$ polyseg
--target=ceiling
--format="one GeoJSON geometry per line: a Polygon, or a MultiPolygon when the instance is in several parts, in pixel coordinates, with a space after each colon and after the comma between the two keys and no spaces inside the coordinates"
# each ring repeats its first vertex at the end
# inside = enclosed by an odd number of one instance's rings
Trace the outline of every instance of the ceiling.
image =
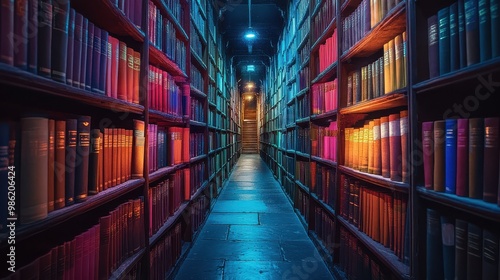
{"type": "Polygon", "coordinates": [[[249,52],[249,41],[243,37],[249,26],[249,0],[216,0],[216,6],[221,10],[218,23],[220,32],[223,36],[224,41],[226,45],[225,51],[228,58],[232,58],[232,63],[236,70],[236,78],[240,86],[240,92],[244,91],[244,87],[248,81],[254,82],[259,90],[260,81],[265,80],[266,70],[266,65],[269,65],[270,59],[276,52],[276,45],[284,26],[288,1],[280,0],[251,0],[251,26],[258,34],[256,38],[252,40],[251,52],[249,52]],[[255,66],[255,71],[250,72],[246,71],[246,66],[250,64],[255,66]]]}

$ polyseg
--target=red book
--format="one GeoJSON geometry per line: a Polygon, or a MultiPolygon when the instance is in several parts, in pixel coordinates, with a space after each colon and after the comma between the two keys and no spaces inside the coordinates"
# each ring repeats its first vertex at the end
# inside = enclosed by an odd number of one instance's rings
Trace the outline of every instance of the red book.
{"type": "MultiPolygon", "coordinates": [[[[140,104],[140,62],[141,64],[140,52],[135,52],[134,50],[134,86],[133,97],[132,102],[136,104],[140,104]]],[[[135,1],[138,2],[142,2],[140,1],[135,1]]]]}
{"type": "Polygon", "coordinates": [[[107,62],[106,67],[106,87],[105,91],[107,96],[109,97],[113,97],[112,94],[112,81],[113,83],[112,76],[112,70],[111,72],[113,61],[113,47],[112,42],[114,38],[108,35],[108,38],[106,52],[106,58],[107,62]]]}
{"type": "Polygon", "coordinates": [[[497,202],[499,179],[499,150],[500,152],[499,144],[499,129],[500,119],[496,117],[484,119],[484,137],[483,180],[483,200],[487,202],[497,202]]]}
{"type": "Polygon", "coordinates": [[[430,122],[424,122],[422,125],[422,133],[423,151],[424,173],[424,184],[425,188],[433,190],[433,186],[434,154],[433,156],[434,150],[434,122],[430,122]]]}
{"type": "MultiPolygon", "coordinates": [[[[12,65],[14,64],[14,46],[11,42],[10,36],[14,31],[14,0],[2,0],[0,7],[0,62],[12,65]]],[[[41,15],[45,15],[42,12],[41,15]]]]}
{"type": "Polygon", "coordinates": [[[381,117],[380,119],[381,141],[381,171],[383,177],[390,178],[391,173],[391,169],[390,160],[392,152],[390,149],[390,139],[389,118],[387,117],[381,117]]]}
{"type": "Polygon", "coordinates": [[[401,139],[400,118],[400,114],[391,114],[389,117],[389,132],[390,138],[389,136],[390,152],[390,176],[391,180],[396,181],[402,181],[402,174],[401,170],[402,166],[401,161],[402,156],[401,145],[401,139]]]}
{"type": "Polygon", "coordinates": [[[400,112],[400,124],[401,146],[401,151],[402,177],[402,181],[408,183],[409,181],[410,171],[409,169],[410,167],[408,159],[408,110],[404,110],[400,112]]]}
{"type": "Polygon", "coordinates": [[[457,156],[456,193],[459,196],[468,196],[468,163],[468,150],[469,146],[468,144],[469,130],[469,126],[468,119],[457,119],[457,156]]]}
{"type": "Polygon", "coordinates": [[[127,47],[125,43],[123,42],[119,42],[119,51],[118,70],[118,74],[117,95],[118,99],[128,101],[127,88],[127,67],[128,69],[127,62],[127,47]]]}
{"type": "Polygon", "coordinates": [[[482,118],[473,118],[469,120],[469,197],[482,199],[483,193],[483,170],[484,142],[484,123],[482,118]]]}
{"type": "Polygon", "coordinates": [[[110,36],[109,39],[110,44],[111,42],[111,61],[110,72],[111,78],[110,76],[111,84],[111,97],[116,98],[118,98],[118,86],[119,58],[120,45],[119,41],[115,38],[110,36]]]}
{"type": "Polygon", "coordinates": [[[126,53],[127,61],[126,88],[127,101],[131,103],[133,102],[134,88],[134,51],[131,47],[127,47],[127,55],[126,53]]]}
{"type": "Polygon", "coordinates": [[[100,237],[99,262],[99,279],[108,279],[110,274],[110,265],[111,267],[110,260],[110,247],[111,242],[110,238],[111,230],[111,216],[107,215],[100,218],[99,224],[100,226],[100,234],[99,232],[100,237]]]}
{"type": "Polygon", "coordinates": [[[445,190],[445,130],[445,121],[440,120],[434,122],[434,145],[433,156],[434,160],[433,181],[433,188],[435,191],[444,192],[445,190]]]}
{"type": "Polygon", "coordinates": [[[190,160],[190,149],[189,151],[190,145],[190,129],[188,128],[182,128],[183,132],[182,141],[182,150],[183,152],[182,157],[182,161],[185,162],[189,162],[190,160]]]}
{"type": "Polygon", "coordinates": [[[106,128],[104,129],[103,138],[103,178],[104,190],[108,189],[110,186],[111,176],[110,178],[111,171],[111,167],[110,169],[112,158],[112,151],[110,147],[110,141],[112,136],[111,134],[111,130],[110,128],[106,128]]]}

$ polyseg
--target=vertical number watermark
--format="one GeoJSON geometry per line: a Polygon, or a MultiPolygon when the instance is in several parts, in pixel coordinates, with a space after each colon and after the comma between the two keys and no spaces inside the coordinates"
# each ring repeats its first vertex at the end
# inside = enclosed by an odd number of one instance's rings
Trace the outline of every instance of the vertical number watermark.
{"type": "Polygon", "coordinates": [[[8,270],[15,273],[16,257],[16,250],[15,246],[16,242],[16,224],[17,220],[16,211],[16,186],[15,179],[16,175],[15,170],[15,166],[8,166],[8,174],[7,178],[8,182],[8,192],[7,197],[8,201],[7,206],[7,219],[8,241],[9,247],[7,256],[8,270]]]}

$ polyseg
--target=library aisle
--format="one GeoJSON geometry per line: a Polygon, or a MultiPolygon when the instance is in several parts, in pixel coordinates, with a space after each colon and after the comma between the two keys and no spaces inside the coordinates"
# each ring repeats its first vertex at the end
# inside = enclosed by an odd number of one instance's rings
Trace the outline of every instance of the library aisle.
{"type": "Polygon", "coordinates": [[[330,273],[306,232],[278,183],[274,179],[272,173],[262,160],[257,154],[243,154],[239,160],[226,186],[223,190],[205,224],[189,253],[176,274],[175,279],[313,279],[333,279],[330,273]]]}

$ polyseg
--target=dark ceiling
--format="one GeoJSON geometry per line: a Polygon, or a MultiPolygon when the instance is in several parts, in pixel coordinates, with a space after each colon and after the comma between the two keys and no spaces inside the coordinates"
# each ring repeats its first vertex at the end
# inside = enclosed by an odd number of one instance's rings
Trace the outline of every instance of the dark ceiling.
{"type": "Polygon", "coordinates": [[[243,91],[246,84],[249,80],[259,85],[261,80],[264,80],[266,73],[266,65],[269,65],[270,59],[276,52],[276,45],[284,26],[288,1],[279,0],[275,1],[267,0],[251,0],[251,25],[258,35],[252,42],[251,52],[249,52],[249,42],[243,37],[249,26],[249,0],[215,0],[215,6],[221,10],[219,21],[219,29],[226,44],[225,49],[227,57],[232,58],[233,65],[236,70],[236,77],[240,84],[240,90],[243,91]],[[255,71],[251,72],[246,71],[246,66],[250,64],[255,65],[255,71]]]}

